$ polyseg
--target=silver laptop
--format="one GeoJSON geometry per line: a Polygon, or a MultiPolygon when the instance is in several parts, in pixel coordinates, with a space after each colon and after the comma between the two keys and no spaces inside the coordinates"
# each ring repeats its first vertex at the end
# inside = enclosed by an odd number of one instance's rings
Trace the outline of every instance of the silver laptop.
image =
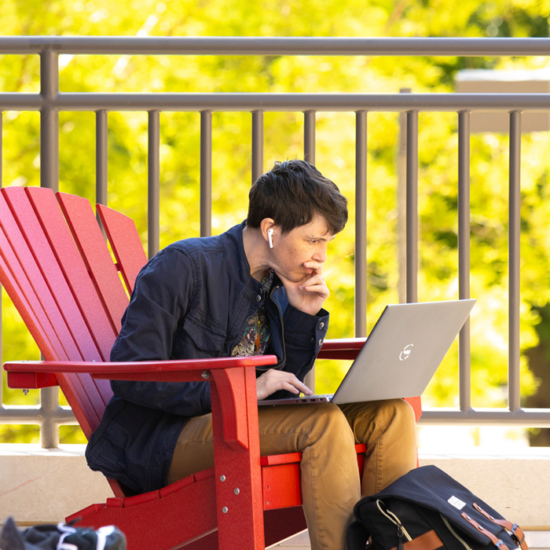
{"type": "Polygon", "coordinates": [[[258,402],[258,406],[267,406],[329,402],[340,404],[419,396],[423,393],[458,333],[468,317],[476,301],[472,299],[464,300],[390,305],[386,307],[361,350],[334,395],[294,397],[274,400],[267,399],[258,402]]]}

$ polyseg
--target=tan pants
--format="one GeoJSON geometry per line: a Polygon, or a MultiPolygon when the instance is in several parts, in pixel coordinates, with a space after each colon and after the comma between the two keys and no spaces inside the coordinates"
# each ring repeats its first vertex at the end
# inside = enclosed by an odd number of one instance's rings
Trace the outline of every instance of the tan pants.
{"type": "MultiPolygon", "coordinates": [[[[400,399],[338,406],[331,404],[292,406],[260,407],[259,414],[260,449],[262,456],[295,452],[302,452],[301,477],[303,507],[309,530],[312,550],[342,550],[346,549],[345,534],[352,517],[354,505],[361,497],[378,492],[416,466],[416,431],[413,411],[409,404],[400,399]],[[355,443],[365,443],[367,447],[365,468],[361,481],[358,474],[357,459],[354,447],[355,443]]],[[[197,472],[214,466],[211,414],[191,419],[179,436],[166,482],[171,483],[197,472]]]]}

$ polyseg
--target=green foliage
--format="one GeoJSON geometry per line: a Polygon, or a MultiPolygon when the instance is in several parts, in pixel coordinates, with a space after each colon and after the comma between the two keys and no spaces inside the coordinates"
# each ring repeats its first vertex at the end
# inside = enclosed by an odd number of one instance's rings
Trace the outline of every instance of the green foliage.
{"type": "MultiPolygon", "coordinates": [[[[121,0],[116,3],[101,0],[3,0],[3,33],[12,35],[229,36],[548,36],[549,1],[505,0],[486,2],[464,0],[458,9],[447,0],[338,0],[274,0],[257,3],[216,0],[183,1],[121,0]]],[[[397,58],[388,57],[222,56],[60,56],[60,90],[76,92],[319,92],[394,93],[405,86],[419,92],[452,92],[455,73],[462,68],[538,68],[546,66],[547,58],[511,59],[433,57],[397,58]]],[[[472,317],[472,389],[474,406],[503,406],[505,397],[507,350],[507,221],[508,144],[506,135],[483,134],[471,137],[471,199],[471,294],[479,300],[472,317]]],[[[421,301],[457,298],[457,267],[457,116],[453,113],[421,113],[419,143],[420,264],[419,293],[421,301]]],[[[368,253],[368,322],[369,330],[387,303],[398,301],[396,147],[400,130],[396,113],[368,113],[368,253]]],[[[350,113],[317,113],[316,163],[320,170],[338,184],[350,202],[350,223],[331,246],[325,274],[332,291],[326,307],[331,311],[330,338],[354,336],[355,120],[350,113]]],[[[524,349],[533,346],[546,335],[533,329],[550,297],[549,233],[545,223],[550,214],[549,188],[548,133],[525,135],[522,140],[522,277],[521,342],[524,349]]],[[[200,116],[196,113],[161,113],[161,247],[175,240],[199,235],[199,172],[200,116]]],[[[251,174],[251,113],[213,113],[213,233],[218,234],[245,218],[251,174]]],[[[133,217],[145,245],[147,241],[147,115],[143,113],[110,113],[108,119],[109,205],[133,217]]],[[[95,115],[88,113],[60,113],[60,189],[94,199],[95,163],[95,115]]],[[[39,185],[39,114],[6,112],[4,116],[3,185],[39,185]]],[[[276,160],[303,157],[303,116],[298,113],[265,113],[265,170],[276,160]]],[[[0,92],[37,92],[39,88],[38,56],[4,56],[0,58],[0,92]]],[[[8,299],[4,298],[3,359],[38,359],[38,352],[8,299]]],[[[456,406],[458,381],[457,350],[454,345],[425,395],[427,404],[456,406]]],[[[319,391],[334,390],[350,363],[321,361],[317,367],[319,391]]],[[[17,433],[9,426],[0,426],[0,441],[31,440],[38,437],[36,427],[24,427],[17,433]]],[[[37,404],[39,394],[8,390],[4,384],[4,402],[10,405],[37,404]]],[[[522,394],[529,395],[537,385],[522,359],[522,394]]],[[[82,435],[73,427],[62,428],[64,441],[82,441],[82,435]]]]}

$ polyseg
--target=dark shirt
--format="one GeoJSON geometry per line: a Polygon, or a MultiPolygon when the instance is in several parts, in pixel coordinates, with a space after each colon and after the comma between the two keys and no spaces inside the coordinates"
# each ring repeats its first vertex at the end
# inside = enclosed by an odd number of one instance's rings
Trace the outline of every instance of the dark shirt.
{"type": "MultiPolygon", "coordinates": [[[[268,346],[271,335],[271,331],[268,318],[265,309],[265,305],[263,305],[252,315],[246,320],[244,334],[240,341],[233,349],[231,355],[243,357],[244,356],[263,355],[268,346]]],[[[269,294],[271,289],[275,274],[272,269],[267,269],[263,275],[261,282],[265,293],[269,294]]]]}
{"type": "MultiPolygon", "coordinates": [[[[243,223],[216,237],[189,239],[177,242],[164,249],[146,264],[138,276],[129,305],[122,319],[122,328],[111,353],[111,361],[132,361],[229,357],[233,349],[241,340],[247,319],[263,307],[266,313],[271,331],[270,341],[265,353],[276,355],[278,360],[276,368],[292,372],[302,381],[313,365],[328,328],[328,313],[323,309],[315,316],[304,313],[290,305],[280,280],[275,276],[269,294],[251,275],[242,240],[243,223]]],[[[109,403],[99,426],[90,439],[86,453],[89,466],[139,492],[155,490],[164,486],[177,439],[189,418],[209,413],[211,409],[209,382],[162,383],[148,382],[112,381],[113,397],[109,403]]],[[[269,398],[291,396],[288,391],[280,391],[269,398]]],[[[265,369],[257,369],[257,375],[262,373],[265,369]]]]}

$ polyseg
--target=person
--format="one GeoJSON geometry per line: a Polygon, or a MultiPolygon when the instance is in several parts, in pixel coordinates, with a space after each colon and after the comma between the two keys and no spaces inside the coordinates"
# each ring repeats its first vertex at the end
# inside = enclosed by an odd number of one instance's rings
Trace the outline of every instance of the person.
{"type": "MultiPolygon", "coordinates": [[[[279,360],[273,368],[257,369],[257,400],[313,393],[303,382],[321,347],[329,325],[329,313],[322,307],[330,292],[322,274],[328,244],[344,227],[348,219],[347,202],[336,185],[305,160],[293,160],[279,163],[255,182],[250,191],[248,219],[219,236],[187,239],[172,244],[154,256],[140,272],[111,355],[111,361],[158,360],[272,354],[279,360]]],[[[379,491],[416,466],[415,422],[412,408],[401,399],[338,406],[333,404],[295,405],[259,408],[260,446],[261,455],[301,452],[302,500],[313,550],[345,549],[345,532],[352,518],[353,507],[359,498],[379,491]],[[354,444],[367,444],[365,470],[360,481],[354,444]]],[[[120,481],[126,488],[136,492],[151,491],[214,465],[213,453],[210,386],[208,382],[164,383],[112,381],[113,397],[87,447],[88,466],[120,481]]]]}

